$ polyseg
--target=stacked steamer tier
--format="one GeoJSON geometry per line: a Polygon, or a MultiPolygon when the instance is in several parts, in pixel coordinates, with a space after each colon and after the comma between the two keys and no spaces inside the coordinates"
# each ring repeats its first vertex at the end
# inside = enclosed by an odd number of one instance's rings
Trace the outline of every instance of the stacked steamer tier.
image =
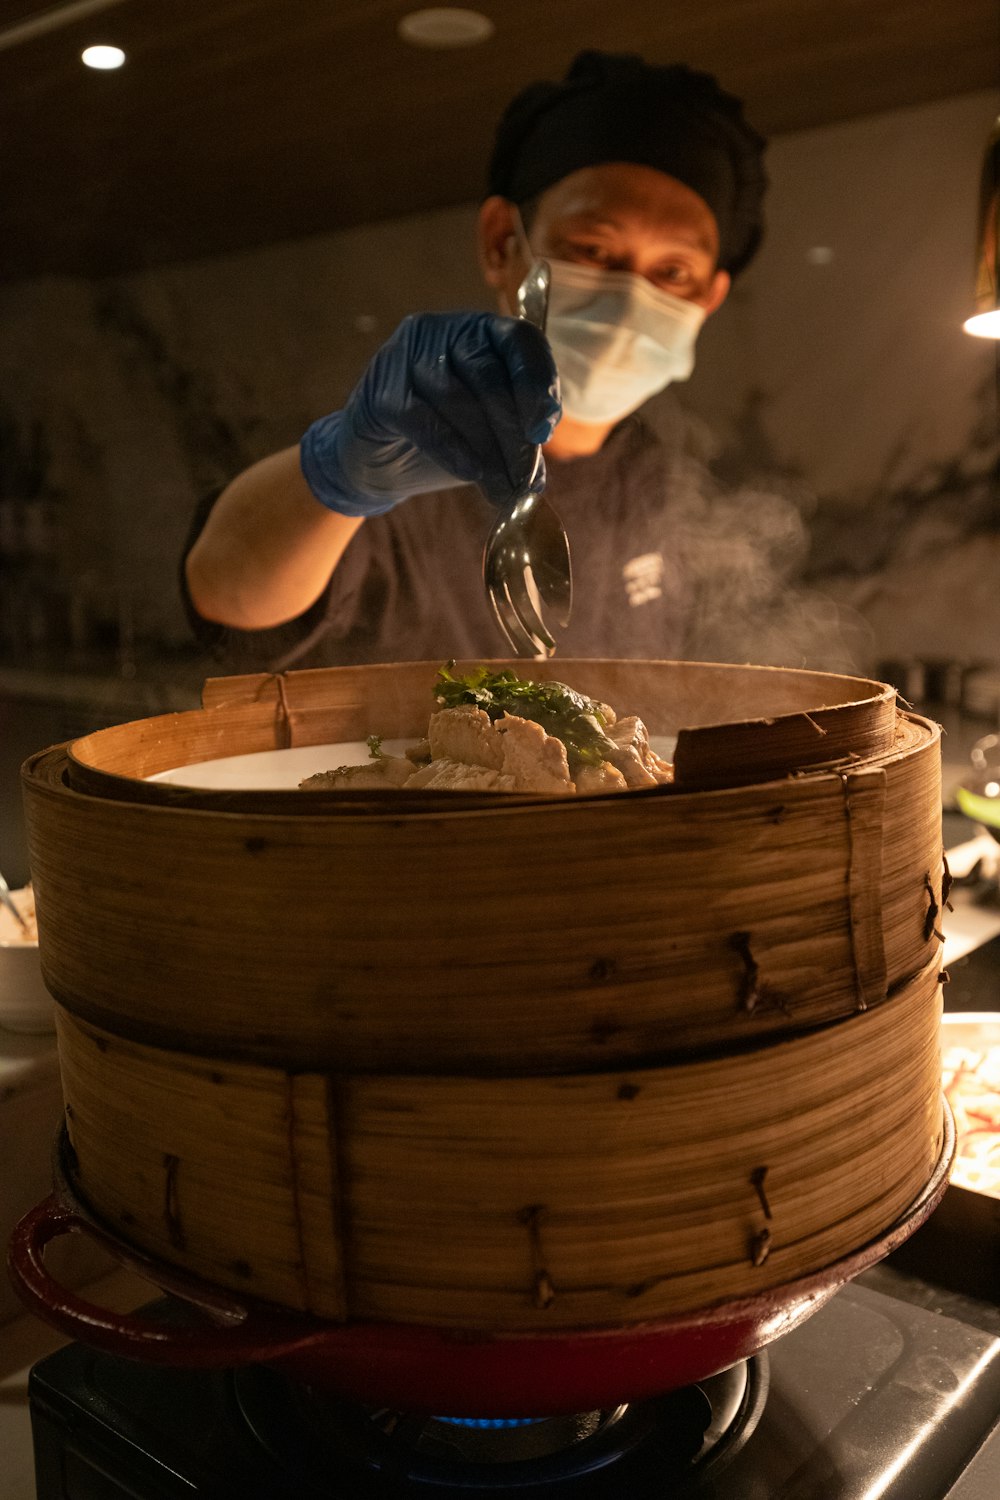
{"type": "Polygon", "coordinates": [[[885,1239],[941,1172],[939,932],[943,874],[937,725],[898,710],[892,689],[863,679],[748,666],[572,660],[507,664],[524,675],[558,678],[677,739],[673,785],[612,795],[561,799],[500,794],[198,790],[145,779],[166,769],[257,750],[425,734],[437,664],[408,664],[211,680],[201,710],[119,726],[34,756],[23,775],[44,976],[57,1003],[73,1189],[110,1234],[173,1273],[342,1326],[414,1327],[471,1341],[657,1326],[767,1294],[772,1298],[885,1239]]]}

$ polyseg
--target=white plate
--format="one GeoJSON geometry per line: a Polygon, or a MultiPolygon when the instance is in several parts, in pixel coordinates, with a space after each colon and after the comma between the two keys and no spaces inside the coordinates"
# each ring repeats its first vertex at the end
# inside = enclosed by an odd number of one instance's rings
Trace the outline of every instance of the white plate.
{"type": "MultiPolygon", "coordinates": [[[[259,752],[222,758],[167,770],[148,777],[150,781],[167,783],[197,789],[248,790],[294,789],[308,776],[345,765],[364,764],[370,757],[367,741],[356,741],[259,752]]],[[[418,741],[418,735],[400,739],[386,739],[381,743],[385,754],[401,754],[418,741]]],[[[676,741],[667,737],[651,737],[651,746],[664,758],[671,759],[676,741]]]]}
{"type": "MultiPolygon", "coordinates": [[[[201,789],[295,789],[306,777],[345,765],[363,764],[371,758],[366,741],[289,748],[232,756],[171,769],[150,776],[148,780],[201,789]]],[[[400,754],[417,742],[418,736],[381,742],[385,754],[400,754]]]]}

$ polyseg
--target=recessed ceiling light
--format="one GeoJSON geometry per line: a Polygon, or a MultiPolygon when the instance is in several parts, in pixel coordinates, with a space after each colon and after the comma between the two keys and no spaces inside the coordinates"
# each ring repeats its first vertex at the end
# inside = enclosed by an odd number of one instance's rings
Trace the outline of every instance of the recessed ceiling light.
{"type": "Polygon", "coordinates": [[[89,68],[100,70],[113,70],[122,66],[126,59],[126,55],[122,49],[115,46],[105,45],[96,45],[85,48],[81,55],[81,61],[89,68]]]}
{"type": "Polygon", "coordinates": [[[433,7],[414,11],[403,17],[398,24],[398,34],[405,41],[413,45],[430,48],[449,48],[469,46],[484,42],[494,34],[495,25],[489,17],[475,10],[453,7],[433,7]]]}

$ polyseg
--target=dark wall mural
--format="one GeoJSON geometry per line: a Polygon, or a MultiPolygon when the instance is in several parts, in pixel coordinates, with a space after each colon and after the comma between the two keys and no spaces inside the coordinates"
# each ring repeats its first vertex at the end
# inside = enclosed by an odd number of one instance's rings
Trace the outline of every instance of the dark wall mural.
{"type": "MultiPolygon", "coordinates": [[[[770,151],[771,204],[765,249],[702,334],[695,377],[651,403],[648,416],[668,435],[677,452],[669,561],[691,579],[690,656],[871,670],[884,658],[942,652],[987,660],[1000,652],[1000,619],[992,602],[998,535],[996,347],[960,330],[969,299],[979,158],[996,103],[990,95],[972,95],[923,108],[779,138],[770,151]]],[[[39,668],[122,664],[148,675],[193,653],[175,586],[177,559],[197,497],[262,454],[296,440],[312,418],[337,406],[383,338],[412,309],[488,304],[474,263],[471,206],[105,281],[45,279],[0,289],[0,439],[0,560],[4,575],[2,657],[39,668]]]]}

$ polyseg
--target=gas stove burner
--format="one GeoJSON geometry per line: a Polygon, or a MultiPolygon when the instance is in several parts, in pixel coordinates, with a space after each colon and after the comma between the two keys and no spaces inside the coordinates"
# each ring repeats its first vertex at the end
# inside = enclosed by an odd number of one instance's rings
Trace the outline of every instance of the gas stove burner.
{"type": "Polygon", "coordinates": [[[513,1419],[473,1419],[436,1416],[418,1420],[414,1428],[412,1416],[386,1409],[369,1412],[370,1419],[390,1441],[412,1444],[418,1453],[468,1465],[517,1463],[561,1453],[579,1442],[589,1440],[604,1427],[616,1422],[628,1408],[622,1404],[609,1414],[598,1410],[569,1416],[513,1419]]]}
{"type": "MultiPolygon", "coordinates": [[[[556,1458],[560,1469],[576,1455],[579,1443],[589,1444],[590,1457],[602,1467],[608,1445],[593,1440],[610,1432],[625,1416],[629,1409],[624,1403],[607,1412],[599,1410],[577,1414],[534,1419],[500,1420],[434,1417],[424,1418],[387,1410],[369,1411],[369,1419],[386,1440],[400,1450],[409,1449],[414,1455],[464,1467],[523,1465],[527,1461],[556,1458]]],[[[709,1414],[707,1405],[704,1413],[699,1412],[691,1425],[692,1439],[697,1432],[699,1447],[704,1427],[696,1417],[709,1414]]]]}
{"type": "Polygon", "coordinates": [[[371,1492],[443,1498],[459,1492],[493,1497],[539,1495],[539,1500],[630,1495],[630,1500],[655,1500],[693,1495],[741,1449],[759,1420],[768,1386],[766,1356],[760,1355],[721,1374],[662,1397],[577,1414],[515,1419],[474,1419],[409,1413],[351,1403],[291,1382],[269,1367],[249,1367],[235,1373],[236,1399],[253,1436],[285,1470],[300,1474],[304,1487],[331,1470],[332,1454],[340,1471],[349,1463],[361,1495],[371,1492]]]}

